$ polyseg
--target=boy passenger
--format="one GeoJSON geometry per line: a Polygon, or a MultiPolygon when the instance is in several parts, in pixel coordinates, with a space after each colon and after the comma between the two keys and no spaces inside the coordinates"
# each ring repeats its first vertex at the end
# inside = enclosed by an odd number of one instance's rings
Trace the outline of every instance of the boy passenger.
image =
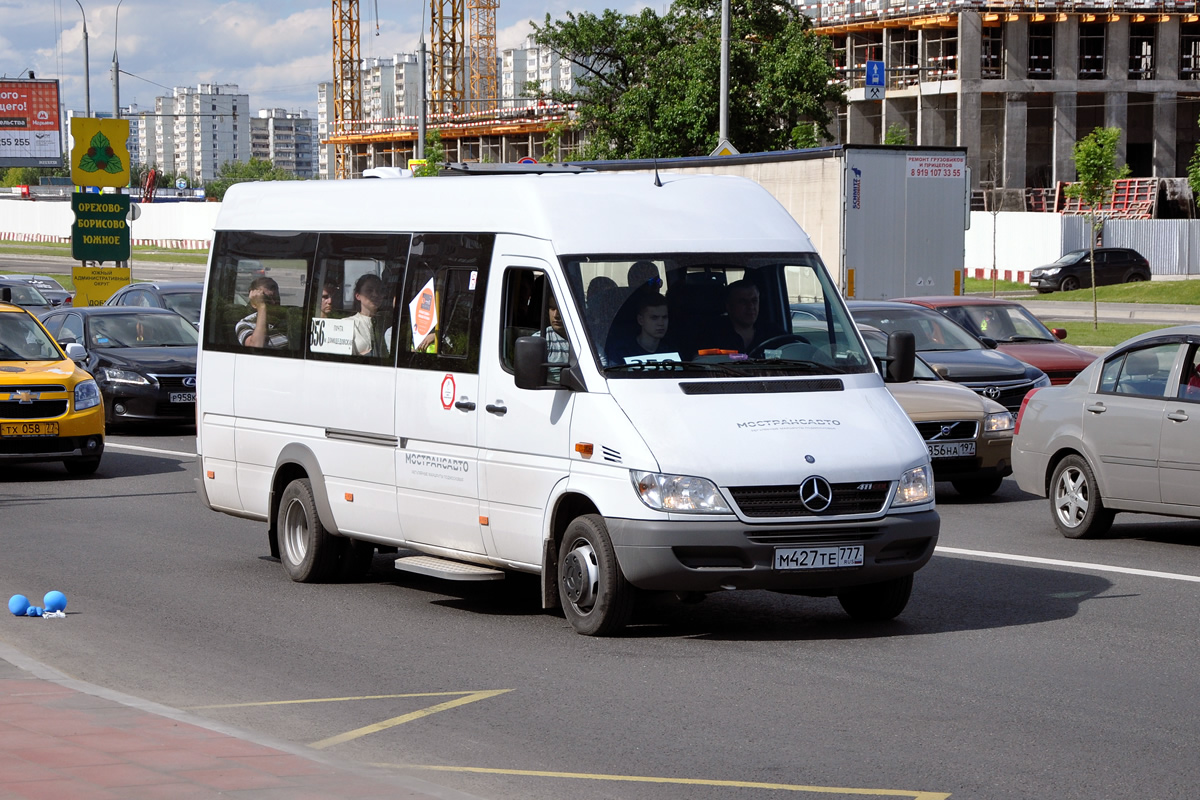
{"type": "Polygon", "coordinates": [[[236,323],[235,332],[238,343],[244,346],[259,348],[267,347],[278,349],[288,346],[288,338],[281,319],[271,320],[268,309],[272,306],[280,306],[280,292],[277,282],[270,277],[262,276],[253,280],[249,286],[248,299],[249,305],[254,311],[236,323]]]}

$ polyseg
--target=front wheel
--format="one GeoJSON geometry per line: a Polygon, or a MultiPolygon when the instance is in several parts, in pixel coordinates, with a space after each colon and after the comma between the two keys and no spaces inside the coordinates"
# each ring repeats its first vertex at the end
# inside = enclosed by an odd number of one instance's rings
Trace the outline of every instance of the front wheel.
{"type": "Polygon", "coordinates": [[[68,473],[74,476],[82,476],[94,474],[100,465],[100,457],[93,458],[83,458],[64,461],[63,463],[68,473]]]}
{"type": "Polygon", "coordinates": [[[625,579],[620,569],[603,518],[593,514],[578,517],[571,522],[564,535],[558,558],[558,590],[566,619],[579,634],[598,636],[609,635],[622,629],[631,618],[635,590],[625,579]]]}
{"type": "Polygon", "coordinates": [[[910,574],[903,577],[868,585],[849,588],[838,593],[838,600],[847,614],[855,620],[864,621],[885,621],[892,620],[902,612],[910,599],[914,577],[910,574]]]}
{"type": "Polygon", "coordinates": [[[339,540],[328,532],[321,523],[316,509],[310,481],[306,478],[290,482],[283,493],[277,515],[277,537],[281,562],[286,572],[293,581],[305,583],[321,582],[329,578],[340,565],[339,540]]]}
{"type": "Polygon", "coordinates": [[[1091,538],[1102,534],[1110,528],[1114,518],[1114,512],[1104,507],[1094,474],[1087,461],[1079,455],[1070,455],[1063,459],[1056,467],[1052,477],[1050,498],[1052,515],[1055,525],[1063,536],[1074,539],[1091,538]]]}
{"type": "Polygon", "coordinates": [[[1001,486],[1003,482],[1003,477],[995,476],[990,476],[979,478],[961,478],[952,480],[951,482],[956,491],[965,498],[980,499],[993,495],[1001,486]]]}

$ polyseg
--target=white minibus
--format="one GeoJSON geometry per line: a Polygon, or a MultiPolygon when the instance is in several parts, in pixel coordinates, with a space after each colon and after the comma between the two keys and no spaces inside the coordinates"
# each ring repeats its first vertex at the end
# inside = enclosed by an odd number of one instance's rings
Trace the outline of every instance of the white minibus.
{"type": "Polygon", "coordinates": [[[908,379],[914,363],[911,334],[893,334],[887,361],[873,361],[809,238],[778,202],[755,182],[735,177],[576,172],[236,184],[219,211],[207,272],[198,373],[198,494],[210,509],[267,523],[271,550],[294,581],[313,582],[360,577],[379,553],[394,553],[396,568],[457,580],[487,580],[518,572],[541,576],[543,607],[558,609],[581,634],[610,634],[626,625],[639,592],[665,592],[690,601],[721,590],[756,589],[836,598],[855,619],[892,619],[909,601],[913,574],[931,558],[940,530],[927,448],[883,382],[908,379]]]}

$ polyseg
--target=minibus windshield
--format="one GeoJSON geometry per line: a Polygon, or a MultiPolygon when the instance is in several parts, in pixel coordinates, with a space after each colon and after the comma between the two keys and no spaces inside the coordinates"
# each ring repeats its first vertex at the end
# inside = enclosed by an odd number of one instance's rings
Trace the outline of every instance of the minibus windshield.
{"type": "Polygon", "coordinates": [[[609,377],[677,377],[680,370],[702,377],[833,374],[871,372],[875,367],[816,253],[648,253],[565,256],[562,262],[595,359],[609,377]]]}

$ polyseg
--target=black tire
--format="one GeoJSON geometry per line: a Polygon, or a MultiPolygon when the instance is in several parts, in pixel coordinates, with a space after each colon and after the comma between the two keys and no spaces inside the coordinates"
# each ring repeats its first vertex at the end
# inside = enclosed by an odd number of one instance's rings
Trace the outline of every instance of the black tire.
{"type": "Polygon", "coordinates": [[[558,591],[566,619],[579,634],[601,636],[610,635],[620,630],[628,623],[633,610],[635,591],[622,574],[602,516],[592,514],[578,517],[571,522],[564,535],[558,557],[558,591]]]}
{"type": "Polygon", "coordinates": [[[358,581],[364,578],[370,570],[374,560],[375,548],[374,543],[352,539],[342,539],[339,568],[337,576],[339,580],[346,582],[358,581]]]}
{"type": "Polygon", "coordinates": [[[1056,465],[1051,482],[1049,495],[1051,512],[1055,525],[1064,537],[1073,539],[1092,538],[1105,533],[1111,526],[1115,515],[1113,511],[1104,507],[1095,476],[1086,459],[1078,455],[1069,455],[1056,465]]]}
{"type": "Polygon", "coordinates": [[[305,583],[321,582],[329,579],[339,567],[342,541],[328,532],[323,526],[316,511],[311,485],[309,479],[299,479],[291,482],[283,492],[277,514],[277,538],[282,566],[293,581],[305,583]]]}
{"type": "Polygon", "coordinates": [[[1080,289],[1080,282],[1078,278],[1071,276],[1063,278],[1060,285],[1060,290],[1064,292],[1074,291],[1080,289]]]}
{"type": "Polygon", "coordinates": [[[854,587],[839,592],[837,596],[840,603],[847,614],[855,620],[864,621],[889,621],[898,616],[905,608],[910,598],[913,585],[913,575],[909,575],[874,584],[854,587]]]}
{"type": "Polygon", "coordinates": [[[69,460],[65,460],[63,463],[68,473],[74,476],[84,476],[94,474],[100,465],[101,457],[95,457],[93,458],[82,458],[69,460]]]}
{"type": "Polygon", "coordinates": [[[953,479],[951,482],[956,491],[965,498],[979,499],[991,496],[1000,488],[1003,482],[1003,476],[989,476],[987,477],[965,478],[953,479]]]}
{"type": "Polygon", "coordinates": [[[1148,276],[1144,273],[1137,271],[1132,271],[1126,276],[1125,281],[1126,283],[1141,282],[1149,280],[1148,276]]]}

